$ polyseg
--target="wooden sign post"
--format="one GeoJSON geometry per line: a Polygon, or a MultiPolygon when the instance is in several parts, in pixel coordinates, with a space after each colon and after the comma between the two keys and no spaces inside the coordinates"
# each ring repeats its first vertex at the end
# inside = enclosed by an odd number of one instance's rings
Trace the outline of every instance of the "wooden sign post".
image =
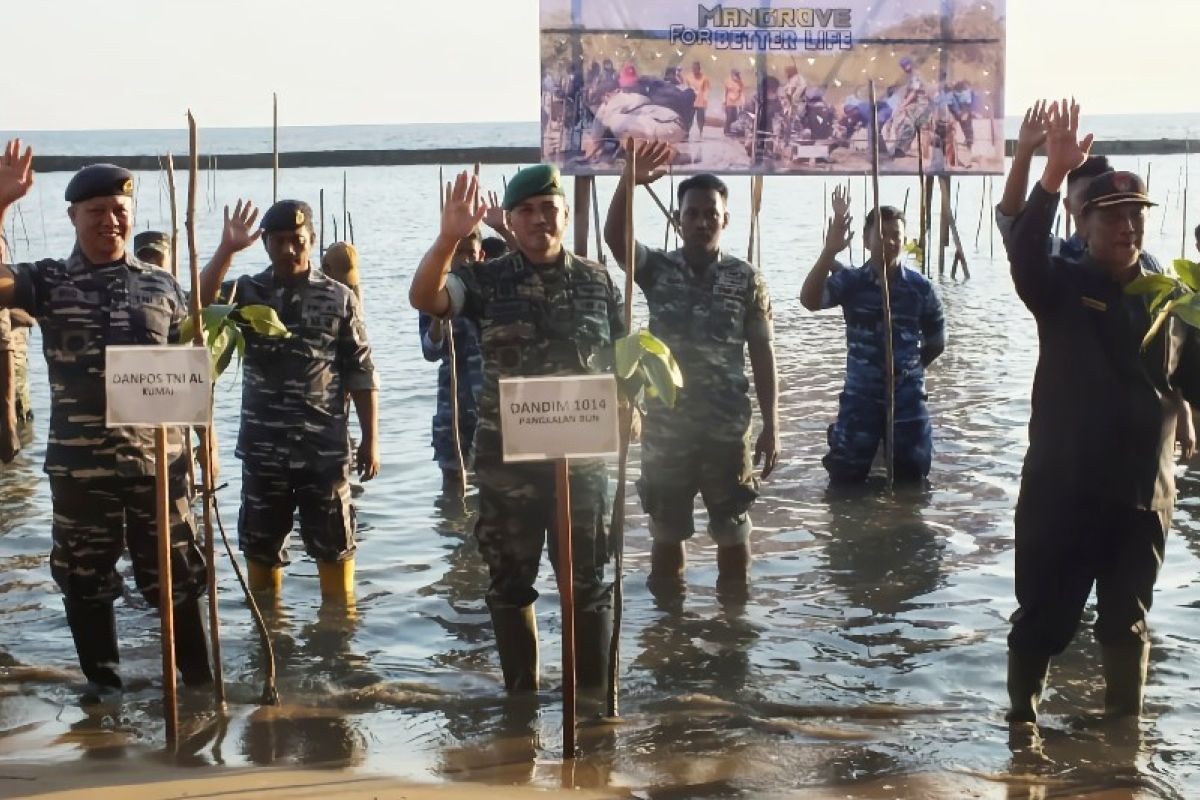
{"type": "Polygon", "coordinates": [[[608,374],[501,379],[499,384],[504,462],[555,461],[555,473],[557,559],[556,570],[561,602],[564,711],[563,715],[564,759],[575,758],[575,703],[576,691],[573,566],[569,465],[570,458],[597,458],[617,454],[619,447],[617,387],[614,376],[608,374]]]}

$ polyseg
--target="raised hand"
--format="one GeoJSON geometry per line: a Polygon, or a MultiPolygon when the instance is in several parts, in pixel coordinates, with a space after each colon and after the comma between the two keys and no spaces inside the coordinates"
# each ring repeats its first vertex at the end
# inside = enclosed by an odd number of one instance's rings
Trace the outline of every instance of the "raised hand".
{"type": "Polygon", "coordinates": [[[256,230],[254,226],[259,214],[259,210],[253,206],[252,202],[239,199],[236,204],[232,216],[228,204],[224,208],[224,222],[220,244],[221,248],[231,253],[241,252],[258,240],[262,234],[261,228],[256,230]]]}
{"type": "Polygon", "coordinates": [[[457,241],[467,237],[483,219],[489,207],[480,201],[480,190],[478,177],[462,170],[452,184],[447,185],[446,199],[442,213],[440,231],[442,236],[457,241]]]}
{"type": "Polygon", "coordinates": [[[1079,104],[1064,98],[1061,102],[1056,102],[1051,105],[1048,115],[1046,142],[1045,146],[1047,159],[1046,174],[1058,184],[1047,188],[1056,192],[1068,173],[1083,164],[1089,155],[1093,140],[1093,135],[1089,134],[1081,141],[1078,134],[1079,114],[1079,104]]]}
{"type": "Polygon", "coordinates": [[[1017,141],[1017,149],[1029,153],[1033,153],[1045,142],[1047,135],[1047,118],[1048,112],[1046,100],[1038,100],[1026,111],[1019,130],[1017,141]]]}
{"type": "Polygon", "coordinates": [[[21,142],[19,138],[8,141],[0,158],[0,210],[21,199],[27,194],[33,183],[32,159],[33,155],[30,147],[26,147],[24,154],[20,152],[21,142]]]}
{"type": "Polygon", "coordinates": [[[850,214],[850,197],[848,188],[838,185],[833,192],[831,203],[833,214],[828,226],[825,243],[826,249],[834,253],[840,252],[850,245],[854,236],[851,226],[853,218],[850,214]]]}
{"type": "Polygon", "coordinates": [[[483,220],[486,225],[496,231],[503,234],[507,230],[506,213],[495,191],[489,191],[487,194],[487,200],[483,220]]]}
{"type": "Polygon", "coordinates": [[[636,159],[634,180],[636,184],[640,185],[652,183],[666,173],[665,167],[671,162],[675,154],[673,148],[669,143],[644,140],[629,139],[626,144],[627,148],[632,142],[636,159]]]}

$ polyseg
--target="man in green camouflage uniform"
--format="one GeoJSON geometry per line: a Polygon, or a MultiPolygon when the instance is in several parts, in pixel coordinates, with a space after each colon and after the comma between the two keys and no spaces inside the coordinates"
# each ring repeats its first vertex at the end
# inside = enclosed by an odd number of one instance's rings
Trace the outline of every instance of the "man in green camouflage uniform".
{"type": "Polygon", "coordinates": [[[257,214],[246,216],[248,206],[239,203],[226,226],[228,234],[201,276],[201,300],[209,304],[219,292],[242,308],[253,305],[272,307],[291,336],[284,338],[246,330],[241,425],[235,453],[243,464],[239,541],[247,560],[252,589],[278,592],[287,558],[286,542],[293,529],[293,514],[299,509],[301,537],[308,554],[317,562],[322,596],[327,600],[348,603],[353,600],[355,539],[355,523],[349,485],[351,460],[346,395],[352,398],[363,432],[356,466],[364,482],[378,474],[377,383],[359,300],[351,289],[311,267],[309,257],[315,241],[312,209],[302,201],[280,200],[264,213],[260,227],[271,264],[265,271],[222,283],[235,253],[258,237],[247,232],[257,214]]]}
{"type": "MultiPolygon", "coordinates": [[[[596,374],[610,361],[613,342],[624,334],[623,307],[619,292],[604,267],[569,253],[561,244],[569,215],[557,169],[542,164],[521,171],[509,181],[503,202],[519,250],[500,258],[450,269],[454,249],[484,216],[476,179],[461,173],[443,212],[440,236],[419,265],[409,294],[414,308],[439,318],[461,315],[478,325],[485,372],[475,442],[475,468],[481,499],[475,534],[491,577],[487,598],[508,691],[531,691],[538,687],[538,653],[534,586],[544,545],[548,537],[552,564],[556,562],[554,466],[548,463],[504,464],[502,456],[498,381],[507,377],[596,374]]],[[[602,687],[607,671],[608,647],[612,634],[611,586],[604,581],[604,569],[609,557],[605,534],[607,476],[603,461],[582,459],[571,463],[570,480],[578,683],[584,687],[602,687]]]]}
{"type": "MultiPolygon", "coordinates": [[[[49,476],[53,507],[51,573],[64,594],[67,616],[84,674],[96,689],[119,689],[122,682],[114,669],[119,661],[113,603],[122,593],[122,580],[115,567],[122,552],[128,547],[138,587],[151,605],[158,607],[158,579],[154,437],[152,428],[105,427],[105,350],[108,345],[163,345],[175,340],[187,307],[182,290],[171,276],[140,261],[125,248],[130,232],[132,174],[113,165],[92,165],[75,174],[66,189],[68,212],[76,232],[76,246],[69,258],[0,266],[0,307],[21,308],[41,323],[51,390],[51,407],[45,469],[49,476]]],[[[193,517],[190,512],[181,431],[172,427],[168,437],[170,529],[177,662],[187,685],[199,685],[212,681],[199,601],[205,587],[206,566],[196,543],[193,517]]],[[[0,159],[0,224],[7,209],[27,193],[32,183],[31,152],[21,155],[15,140],[0,159]]]]}
{"type": "MultiPolygon", "coordinates": [[[[761,274],[755,267],[719,249],[721,233],[728,224],[727,187],[718,177],[701,173],[682,182],[678,188],[681,249],[669,253],[636,244],[634,276],[649,305],[650,330],[671,349],[685,380],[674,409],[657,400],[649,400],[642,441],[642,477],[637,484],[653,535],[651,578],[654,588],[678,587],[684,573],[684,542],[694,534],[693,501],[699,491],[709,514],[709,532],[718,547],[718,581],[725,586],[743,586],[748,579],[751,525],[748,510],[758,494],[750,450],[751,408],[744,362],[748,350],[764,427],[754,448],[754,462],[764,461],[762,477],[769,476],[778,459],[777,391],[770,296],[761,274]]],[[[605,227],[606,241],[621,265],[628,264],[624,205],[630,188],[622,176],[610,206],[605,227]]],[[[671,152],[664,144],[639,146],[637,183],[655,181],[671,152]]]]}

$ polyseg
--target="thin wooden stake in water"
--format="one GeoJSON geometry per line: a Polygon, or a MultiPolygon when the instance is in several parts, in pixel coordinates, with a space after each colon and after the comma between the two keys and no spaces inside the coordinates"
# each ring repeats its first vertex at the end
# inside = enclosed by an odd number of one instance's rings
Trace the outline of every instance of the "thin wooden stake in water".
{"type": "Polygon", "coordinates": [[[884,329],[886,396],[885,458],[888,490],[894,486],[895,386],[894,348],[893,337],[893,319],[890,299],[890,278],[883,245],[882,218],[880,212],[879,167],[879,131],[874,80],[869,83],[870,93],[872,136],[872,172],[871,177],[873,193],[875,230],[882,257],[880,267],[884,329]]]}
{"type": "Polygon", "coordinates": [[[171,270],[172,276],[178,279],[178,218],[177,200],[173,156],[168,152],[166,161],[168,184],[171,227],[171,270]]]}
{"type": "Polygon", "coordinates": [[[558,544],[558,566],[557,575],[561,601],[562,625],[563,700],[563,760],[575,759],[576,696],[576,671],[575,648],[572,535],[569,475],[569,460],[564,458],[556,461],[556,513],[558,544]]]}
{"type": "MultiPolygon", "coordinates": [[[[995,214],[989,214],[989,257],[994,259],[994,238],[995,214]]],[[[988,206],[990,210],[995,208],[993,196],[994,182],[994,176],[988,176],[988,206]]]]}
{"type": "Polygon", "coordinates": [[[1190,174],[1188,165],[1190,157],[1190,138],[1185,139],[1185,154],[1184,177],[1182,193],[1182,214],[1181,218],[1182,224],[1180,258],[1185,260],[1188,234],[1188,199],[1190,180],[1190,174]]]}
{"type": "Polygon", "coordinates": [[[169,513],[167,439],[167,428],[159,425],[155,430],[155,468],[157,536],[158,540],[159,604],[162,657],[164,717],[167,746],[174,752],[178,736],[178,719],[173,609],[173,594],[169,513]]]}
{"type": "Polygon", "coordinates": [[[273,116],[272,139],[273,144],[272,177],[272,191],[273,203],[278,201],[278,184],[279,162],[278,133],[278,107],[277,94],[273,92],[273,116]]]}
{"type": "Polygon", "coordinates": [[[590,195],[596,252],[596,261],[602,264],[606,264],[606,258],[603,247],[602,227],[600,217],[597,187],[594,176],[590,182],[590,195]]]}
{"type": "Polygon", "coordinates": [[[986,205],[986,196],[987,176],[984,176],[981,188],[981,201],[975,243],[975,250],[978,251],[979,247],[983,221],[986,205]]]}
{"type": "Polygon", "coordinates": [[[927,274],[926,263],[927,200],[921,128],[917,125],[916,132],[916,141],[917,147],[920,209],[919,214],[919,230],[918,245],[921,256],[921,261],[919,268],[922,274],[927,274]]]}
{"type": "MultiPolygon", "coordinates": [[[[210,397],[208,426],[199,429],[201,437],[201,459],[202,513],[205,555],[208,566],[207,579],[209,618],[210,650],[214,680],[214,695],[218,708],[225,703],[221,652],[216,573],[215,534],[212,517],[214,488],[213,465],[215,454],[212,431],[212,403],[210,397]]],[[[190,299],[190,311],[193,329],[193,345],[201,347],[205,346],[200,297],[199,257],[196,239],[195,190],[199,167],[198,138],[195,120],[189,112],[189,185],[186,220],[190,284],[192,288],[190,299]]],[[[168,167],[173,176],[172,160],[168,155],[168,167]]],[[[189,430],[187,446],[191,444],[189,430]]]]}
{"type": "MultiPolygon", "coordinates": [[[[342,229],[344,237],[349,237],[348,212],[348,181],[347,172],[343,171],[343,196],[342,200],[343,220],[342,229]]],[[[476,167],[476,176],[478,176],[478,164],[476,167]]]]}
{"type": "Polygon", "coordinates": [[[325,250],[325,224],[324,201],[324,189],[319,189],[319,217],[320,221],[319,228],[319,252],[323,257],[325,250]]]}

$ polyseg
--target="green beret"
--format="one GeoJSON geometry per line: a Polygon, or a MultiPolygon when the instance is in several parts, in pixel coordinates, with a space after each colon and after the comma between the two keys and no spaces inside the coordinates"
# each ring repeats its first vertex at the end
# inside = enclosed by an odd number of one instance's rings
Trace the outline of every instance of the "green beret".
{"type": "Polygon", "coordinates": [[[151,230],[138,233],[133,239],[133,251],[135,255],[146,249],[157,251],[165,256],[169,256],[171,251],[171,237],[165,232],[151,230]]]}
{"type": "Polygon", "coordinates": [[[556,195],[565,196],[560,173],[556,166],[547,164],[539,164],[519,170],[514,177],[508,181],[502,205],[506,211],[511,211],[522,202],[532,197],[544,195],[556,195]]]}
{"type": "Polygon", "coordinates": [[[95,164],[82,168],[72,178],[65,189],[65,198],[68,203],[76,203],[99,197],[122,196],[129,197],[133,195],[134,183],[133,174],[124,168],[110,164],[95,164]]]}
{"type": "Polygon", "coordinates": [[[261,230],[268,232],[290,232],[306,227],[313,227],[313,215],[311,207],[306,202],[295,200],[280,200],[272,205],[263,216],[260,225],[261,230]]]}

